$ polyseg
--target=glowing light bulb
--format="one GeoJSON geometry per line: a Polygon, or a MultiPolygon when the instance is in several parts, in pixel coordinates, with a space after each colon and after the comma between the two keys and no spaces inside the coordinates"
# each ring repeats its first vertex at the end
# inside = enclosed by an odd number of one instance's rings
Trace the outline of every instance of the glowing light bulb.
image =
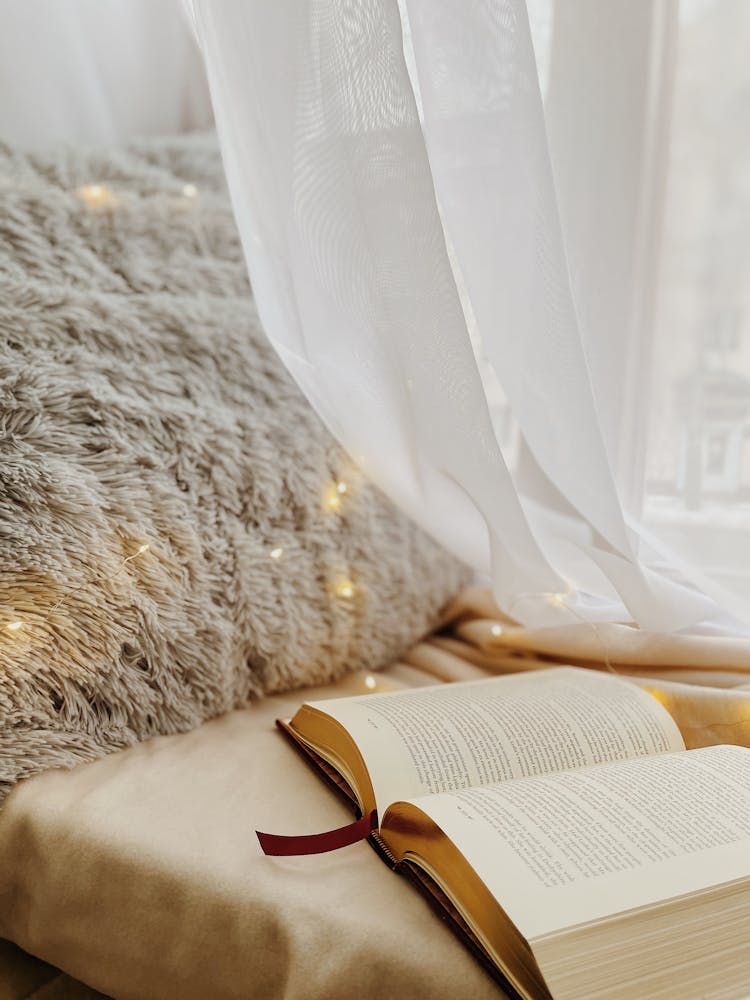
{"type": "Polygon", "coordinates": [[[491,627],[491,633],[493,637],[500,637],[503,633],[503,628],[500,624],[496,624],[491,627]]]}
{"type": "Polygon", "coordinates": [[[329,489],[326,495],[325,503],[328,508],[332,510],[339,510],[341,503],[341,497],[336,487],[329,489]]]}
{"type": "Polygon", "coordinates": [[[24,622],[20,621],[14,621],[6,624],[6,629],[10,631],[17,631],[22,628],[24,622]]]}
{"type": "Polygon", "coordinates": [[[284,550],[282,547],[278,547],[271,550],[269,554],[271,559],[278,560],[283,556],[284,550]]]}
{"type": "Polygon", "coordinates": [[[377,682],[374,676],[369,673],[365,678],[364,682],[366,687],[370,690],[375,689],[377,682]]]}
{"type": "Polygon", "coordinates": [[[354,596],[355,592],[355,588],[353,584],[350,580],[346,579],[339,582],[336,588],[337,595],[342,598],[348,600],[354,596]]]}
{"type": "Polygon", "coordinates": [[[85,185],[78,189],[78,196],[92,208],[96,208],[107,205],[112,203],[113,199],[110,191],[104,185],[98,184],[85,185]]]}
{"type": "Polygon", "coordinates": [[[561,607],[565,606],[568,597],[568,593],[559,592],[557,593],[551,593],[547,595],[547,599],[550,604],[557,607],[561,607]]]}
{"type": "Polygon", "coordinates": [[[143,543],[138,549],[136,553],[136,555],[140,555],[146,552],[150,547],[149,543],[143,543]]]}
{"type": "Polygon", "coordinates": [[[191,199],[197,197],[198,193],[198,189],[195,184],[190,183],[186,183],[182,188],[182,193],[184,197],[191,199]]]}
{"type": "Polygon", "coordinates": [[[336,485],[336,489],[338,494],[343,495],[347,493],[348,489],[347,484],[343,481],[339,481],[336,485]]]}

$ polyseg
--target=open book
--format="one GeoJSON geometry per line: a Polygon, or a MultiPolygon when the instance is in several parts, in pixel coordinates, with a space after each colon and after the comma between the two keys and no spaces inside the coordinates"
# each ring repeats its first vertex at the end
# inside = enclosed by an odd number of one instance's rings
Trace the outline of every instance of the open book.
{"type": "Polygon", "coordinates": [[[364,814],[376,808],[379,822],[371,838],[392,866],[411,875],[505,986],[529,998],[740,998],[750,996],[750,750],[730,745],[687,751],[677,725],[664,707],[642,687],[610,675],[565,667],[499,678],[305,704],[283,728],[329,777],[339,783],[364,814]]]}

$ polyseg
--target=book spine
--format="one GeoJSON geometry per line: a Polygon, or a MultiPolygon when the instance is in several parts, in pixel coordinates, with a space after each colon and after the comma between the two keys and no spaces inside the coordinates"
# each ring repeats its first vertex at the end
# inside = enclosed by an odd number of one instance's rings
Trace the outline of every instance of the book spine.
{"type": "Polygon", "coordinates": [[[374,831],[369,838],[373,846],[388,864],[394,870],[399,869],[400,863],[387,846],[385,842],[378,832],[374,831]]]}

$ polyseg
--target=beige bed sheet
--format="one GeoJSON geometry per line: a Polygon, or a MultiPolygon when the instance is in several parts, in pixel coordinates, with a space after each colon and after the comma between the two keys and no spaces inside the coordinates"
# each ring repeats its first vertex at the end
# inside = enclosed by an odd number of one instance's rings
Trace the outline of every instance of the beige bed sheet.
{"type": "MultiPolygon", "coordinates": [[[[8,946],[0,947],[0,1000],[89,1000],[96,995],[70,976],[120,1000],[179,1000],[359,998],[497,998],[501,993],[406,881],[390,873],[366,843],[313,858],[271,859],[261,856],[253,831],[314,832],[342,824],[351,814],[274,729],[274,718],[290,716],[304,699],[366,692],[365,677],[353,675],[334,686],[272,698],[177,737],[160,738],[68,773],[50,772],[23,783],[12,793],[0,817],[0,934],[65,971],[68,977],[8,946]]],[[[445,612],[451,631],[420,643],[399,663],[377,676],[377,689],[452,681],[546,667],[557,661],[634,675],[672,712],[689,747],[728,741],[750,746],[750,640],[650,635],[625,626],[575,626],[529,633],[501,615],[487,590],[472,587],[445,612]]]]}
{"type": "MultiPolygon", "coordinates": [[[[366,843],[318,857],[273,859],[262,856],[253,831],[256,827],[275,832],[314,832],[342,824],[351,814],[274,728],[275,717],[291,715],[305,698],[365,692],[363,676],[353,675],[334,687],[267,699],[248,710],[235,712],[182,736],[160,738],[69,772],[49,772],[19,785],[0,814],[0,935],[107,995],[123,1000],[212,1000],[228,998],[328,998],[498,998],[498,989],[404,878],[392,874],[366,843]]],[[[0,970],[0,999],[87,1000],[97,994],[6,947],[5,987],[0,970]]],[[[416,668],[397,665],[378,677],[378,686],[432,682],[434,677],[416,668]]]]}

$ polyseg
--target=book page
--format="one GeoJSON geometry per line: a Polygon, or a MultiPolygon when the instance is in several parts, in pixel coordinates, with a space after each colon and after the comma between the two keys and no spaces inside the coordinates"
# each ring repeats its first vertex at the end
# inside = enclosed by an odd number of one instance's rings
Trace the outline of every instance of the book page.
{"type": "Polygon", "coordinates": [[[458,848],[524,936],[532,939],[592,920],[750,876],[750,748],[719,746],[698,750],[620,762],[585,770],[525,779],[487,788],[465,790],[416,800],[414,804],[431,817],[458,848]]]}
{"type": "Polygon", "coordinates": [[[598,763],[685,749],[677,724],[659,702],[640,687],[614,676],[568,666],[496,678],[311,703],[313,707],[340,721],[358,745],[371,778],[381,818],[386,806],[396,800],[588,766],[598,763]]]}

